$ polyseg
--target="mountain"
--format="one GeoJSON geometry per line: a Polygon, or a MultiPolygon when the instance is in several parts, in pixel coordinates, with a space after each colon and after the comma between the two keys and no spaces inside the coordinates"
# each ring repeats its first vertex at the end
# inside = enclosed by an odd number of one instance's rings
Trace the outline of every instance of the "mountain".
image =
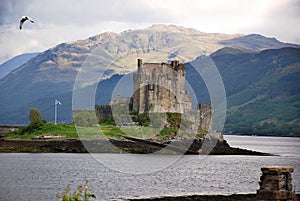
{"type": "MultiPolygon", "coordinates": [[[[170,25],[154,25],[148,28],[137,30],[130,30],[119,33],[113,33],[109,32],[101,34],[82,40],[60,44],[39,54],[10,73],[0,80],[0,104],[2,109],[0,113],[0,124],[28,124],[28,114],[30,107],[38,108],[47,121],[53,121],[54,113],[54,99],[60,100],[63,104],[58,106],[59,122],[71,122],[72,94],[75,79],[80,80],[85,78],[78,76],[79,72],[87,78],[81,87],[87,89],[97,82],[101,74],[103,74],[101,84],[106,90],[97,90],[96,103],[106,103],[110,100],[111,91],[118,80],[124,75],[136,70],[136,58],[140,57],[146,62],[159,62],[178,58],[182,62],[189,62],[194,60],[200,55],[206,55],[210,54],[214,61],[216,60],[217,66],[222,73],[222,79],[226,80],[225,85],[228,98],[245,89],[246,84],[236,84],[243,81],[243,77],[239,80],[235,77],[237,73],[246,74],[253,66],[249,65],[263,65],[264,58],[257,57],[263,49],[283,47],[298,47],[298,45],[282,43],[276,40],[261,36],[243,35],[238,34],[233,35],[214,33],[204,33],[193,29],[170,25]],[[226,74],[226,69],[230,69],[231,74],[226,74]],[[245,66],[249,68],[245,70],[245,66]]],[[[209,101],[203,89],[199,89],[202,101],[209,101]]],[[[253,83],[250,78],[244,83],[253,83]]],[[[191,76],[190,80],[196,79],[191,76]]],[[[282,59],[278,59],[279,64],[282,59]]]]}
{"type": "Polygon", "coordinates": [[[0,79],[4,77],[8,74],[15,69],[19,67],[25,63],[29,60],[39,54],[37,53],[27,53],[23,54],[16,56],[9,60],[5,62],[0,65],[0,79]]]}
{"type": "Polygon", "coordinates": [[[228,112],[226,126],[227,132],[248,133],[253,134],[258,133],[269,134],[286,135],[291,134],[300,136],[300,53],[300,49],[286,48],[275,50],[266,50],[256,55],[254,59],[246,62],[241,65],[247,68],[253,67],[252,72],[242,73],[239,76],[241,84],[228,96],[228,112]]]}
{"type": "MultiPolygon", "coordinates": [[[[211,54],[211,58],[218,69],[224,83],[227,99],[227,114],[224,132],[232,133],[255,134],[259,134],[296,135],[300,136],[300,49],[294,48],[271,49],[257,52],[255,51],[246,51],[229,48],[224,48],[211,54]]],[[[198,100],[206,102],[210,102],[208,91],[203,81],[194,76],[196,73],[192,67],[193,63],[201,62],[201,57],[187,65],[187,79],[197,92],[198,100]]]]}
{"type": "Polygon", "coordinates": [[[287,43],[283,43],[279,41],[275,38],[270,38],[257,34],[250,34],[248,35],[247,35],[231,39],[222,41],[220,43],[225,46],[230,47],[241,49],[243,48],[246,49],[258,50],[267,49],[277,49],[285,47],[291,47],[300,48],[300,45],[287,43]]]}

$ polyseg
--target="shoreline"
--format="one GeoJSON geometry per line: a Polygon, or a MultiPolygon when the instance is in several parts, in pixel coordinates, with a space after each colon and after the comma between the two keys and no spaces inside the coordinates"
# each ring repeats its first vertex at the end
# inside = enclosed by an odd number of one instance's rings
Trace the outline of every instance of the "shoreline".
{"type": "Polygon", "coordinates": [[[148,198],[135,198],[125,199],[125,201],[165,201],[163,200],[172,201],[218,201],[255,201],[256,199],[256,194],[248,193],[250,194],[239,194],[219,195],[214,195],[208,194],[210,195],[204,195],[200,194],[200,195],[188,195],[168,196],[150,197],[148,198]]]}
{"type": "MultiPolygon", "coordinates": [[[[134,198],[124,199],[124,201],[165,201],[163,200],[172,201],[256,201],[256,194],[252,193],[248,193],[244,194],[239,194],[219,195],[192,195],[172,196],[165,196],[145,198],[134,198]]],[[[300,198],[300,193],[296,194],[298,201],[300,198]]]]}
{"type": "MultiPolygon", "coordinates": [[[[58,140],[32,140],[28,141],[16,140],[0,140],[0,153],[120,153],[147,154],[159,151],[159,154],[169,154],[174,155],[178,154],[193,155],[206,154],[213,155],[244,155],[267,156],[275,156],[272,154],[259,152],[255,151],[232,147],[228,144],[226,140],[218,141],[209,153],[205,151],[205,148],[202,149],[203,142],[200,140],[187,141],[183,140],[173,141],[171,146],[170,143],[163,143],[149,140],[145,140],[133,138],[119,139],[111,138],[104,140],[80,140],[76,139],[58,140]],[[190,143],[187,151],[185,148],[186,143],[190,143]]],[[[208,150],[210,150],[208,145],[208,150]]]]}
{"type": "Polygon", "coordinates": [[[290,135],[280,135],[268,134],[270,135],[266,134],[251,134],[235,133],[222,133],[223,136],[229,135],[234,136],[243,136],[252,137],[250,136],[259,137],[280,137],[287,138],[285,137],[292,138],[300,138],[300,136],[290,135]]]}

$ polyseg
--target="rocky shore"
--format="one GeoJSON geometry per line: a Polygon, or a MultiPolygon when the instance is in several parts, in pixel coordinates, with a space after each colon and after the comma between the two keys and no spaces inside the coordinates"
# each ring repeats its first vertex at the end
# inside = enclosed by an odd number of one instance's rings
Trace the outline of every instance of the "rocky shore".
{"type": "Polygon", "coordinates": [[[139,198],[127,199],[127,201],[256,201],[256,194],[234,194],[230,195],[196,195],[176,196],[171,196],[151,198],[139,198]]]}
{"type": "MultiPolygon", "coordinates": [[[[164,197],[148,198],[138,198],[126,199],[126,201],[257,201],[256,196],[256,194],[234,194],[230,195],[196,195],[176,196],[168,196],[164,197]]],[[[300,198],[300,194],[297,194],[297,200],[299,200],[300,198]]]]}
{"type": "Polygon", "coordinates": [[[146,140],[129,137],[118,139],[113,138],[106,140],[102,139],[98,140],[80,140],[76,139],[62,140],[32,140],[28,141],[14,140],[0,140],[0,153],[18,152],[33,153],[85,153],[89,152],[96,153],[118,153],[123,152],[139,154],[144,154],[153,153],[159,151],[160,154],[192,154],[196,155],[201,154],[209,154],[204,150],[212,150],[208,153],[211,155],[258,155],[265,156],[270,154],[237,148],[230,147],[229,145],[225,140],[216,142],[216,145],[212,142],[205,143],[203,147],[203,141],[194,139],[193,141],[183,140],[168,142],[159,142],[151,140],[146,140]],[[210,149],[210,144],[213,146],[210,149]]]}

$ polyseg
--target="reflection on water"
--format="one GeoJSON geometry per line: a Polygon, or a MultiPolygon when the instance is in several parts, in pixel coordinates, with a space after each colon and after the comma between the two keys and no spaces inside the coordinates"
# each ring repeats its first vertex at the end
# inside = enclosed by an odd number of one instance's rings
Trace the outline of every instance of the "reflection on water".
{"type": "MultiPolygon", "coordinates": [[[[113,170],[101,164],[88,154],[0,154],[0,178],[1,182],[0,191],[0,200],[29,200],[36,201],[44,200],[49,201],[55,200],[55,194],[64,190],[67,184],[71,184],[72,191],[76,191],[77,185],[84,183],[88,179],[91,192],[96,194],[98,199],[103,198],[110,198],[143,197],[169,195],[196,194],[221,194],[244,193],[255,193],[259,187],[260,167],[268,165],[290,165],[295,167],[295,171],[293,174],[293,183],[296,184],[297,192],[300,192],[300,168],[299,143],[298,138],[277,138],[253,137],[225,136],[230,145],[245,148],[253,148],[254,150],[280,154],[280,156],[210,156],[202,159],[198,156],[185,156],[175,163],[164,169],[156,172],[145,174],[135,174],[141,168],[155,166],[155,161],[160,161],[169,160],[165,157],[175,157],[173,156],[154,156],[160,158],[153,160],[153,156],[149,155],[127,155],[126,157],[115,154],[99,154],[98,159],[115,162],[121,165],[127,160],[139,160],[144,162],[140,163],[135,167],[136,171],[129,174],[113,170]]],[[[129,168],[124,166],[124,169],[129,168]]]]}

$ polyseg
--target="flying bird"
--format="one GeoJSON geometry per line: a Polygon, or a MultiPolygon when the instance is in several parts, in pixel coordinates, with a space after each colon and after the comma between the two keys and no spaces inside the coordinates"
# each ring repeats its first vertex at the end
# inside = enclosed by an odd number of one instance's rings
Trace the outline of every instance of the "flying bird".
{"type": "Polygon", "coordinates": [[[28,20],[32,23],[34,23],[34,21],[30,18],[26,16],[22,16],[20,20],[20,25],[19,26],[20,30],[21,30],[24,23],[24,22],[28,20]]]}

